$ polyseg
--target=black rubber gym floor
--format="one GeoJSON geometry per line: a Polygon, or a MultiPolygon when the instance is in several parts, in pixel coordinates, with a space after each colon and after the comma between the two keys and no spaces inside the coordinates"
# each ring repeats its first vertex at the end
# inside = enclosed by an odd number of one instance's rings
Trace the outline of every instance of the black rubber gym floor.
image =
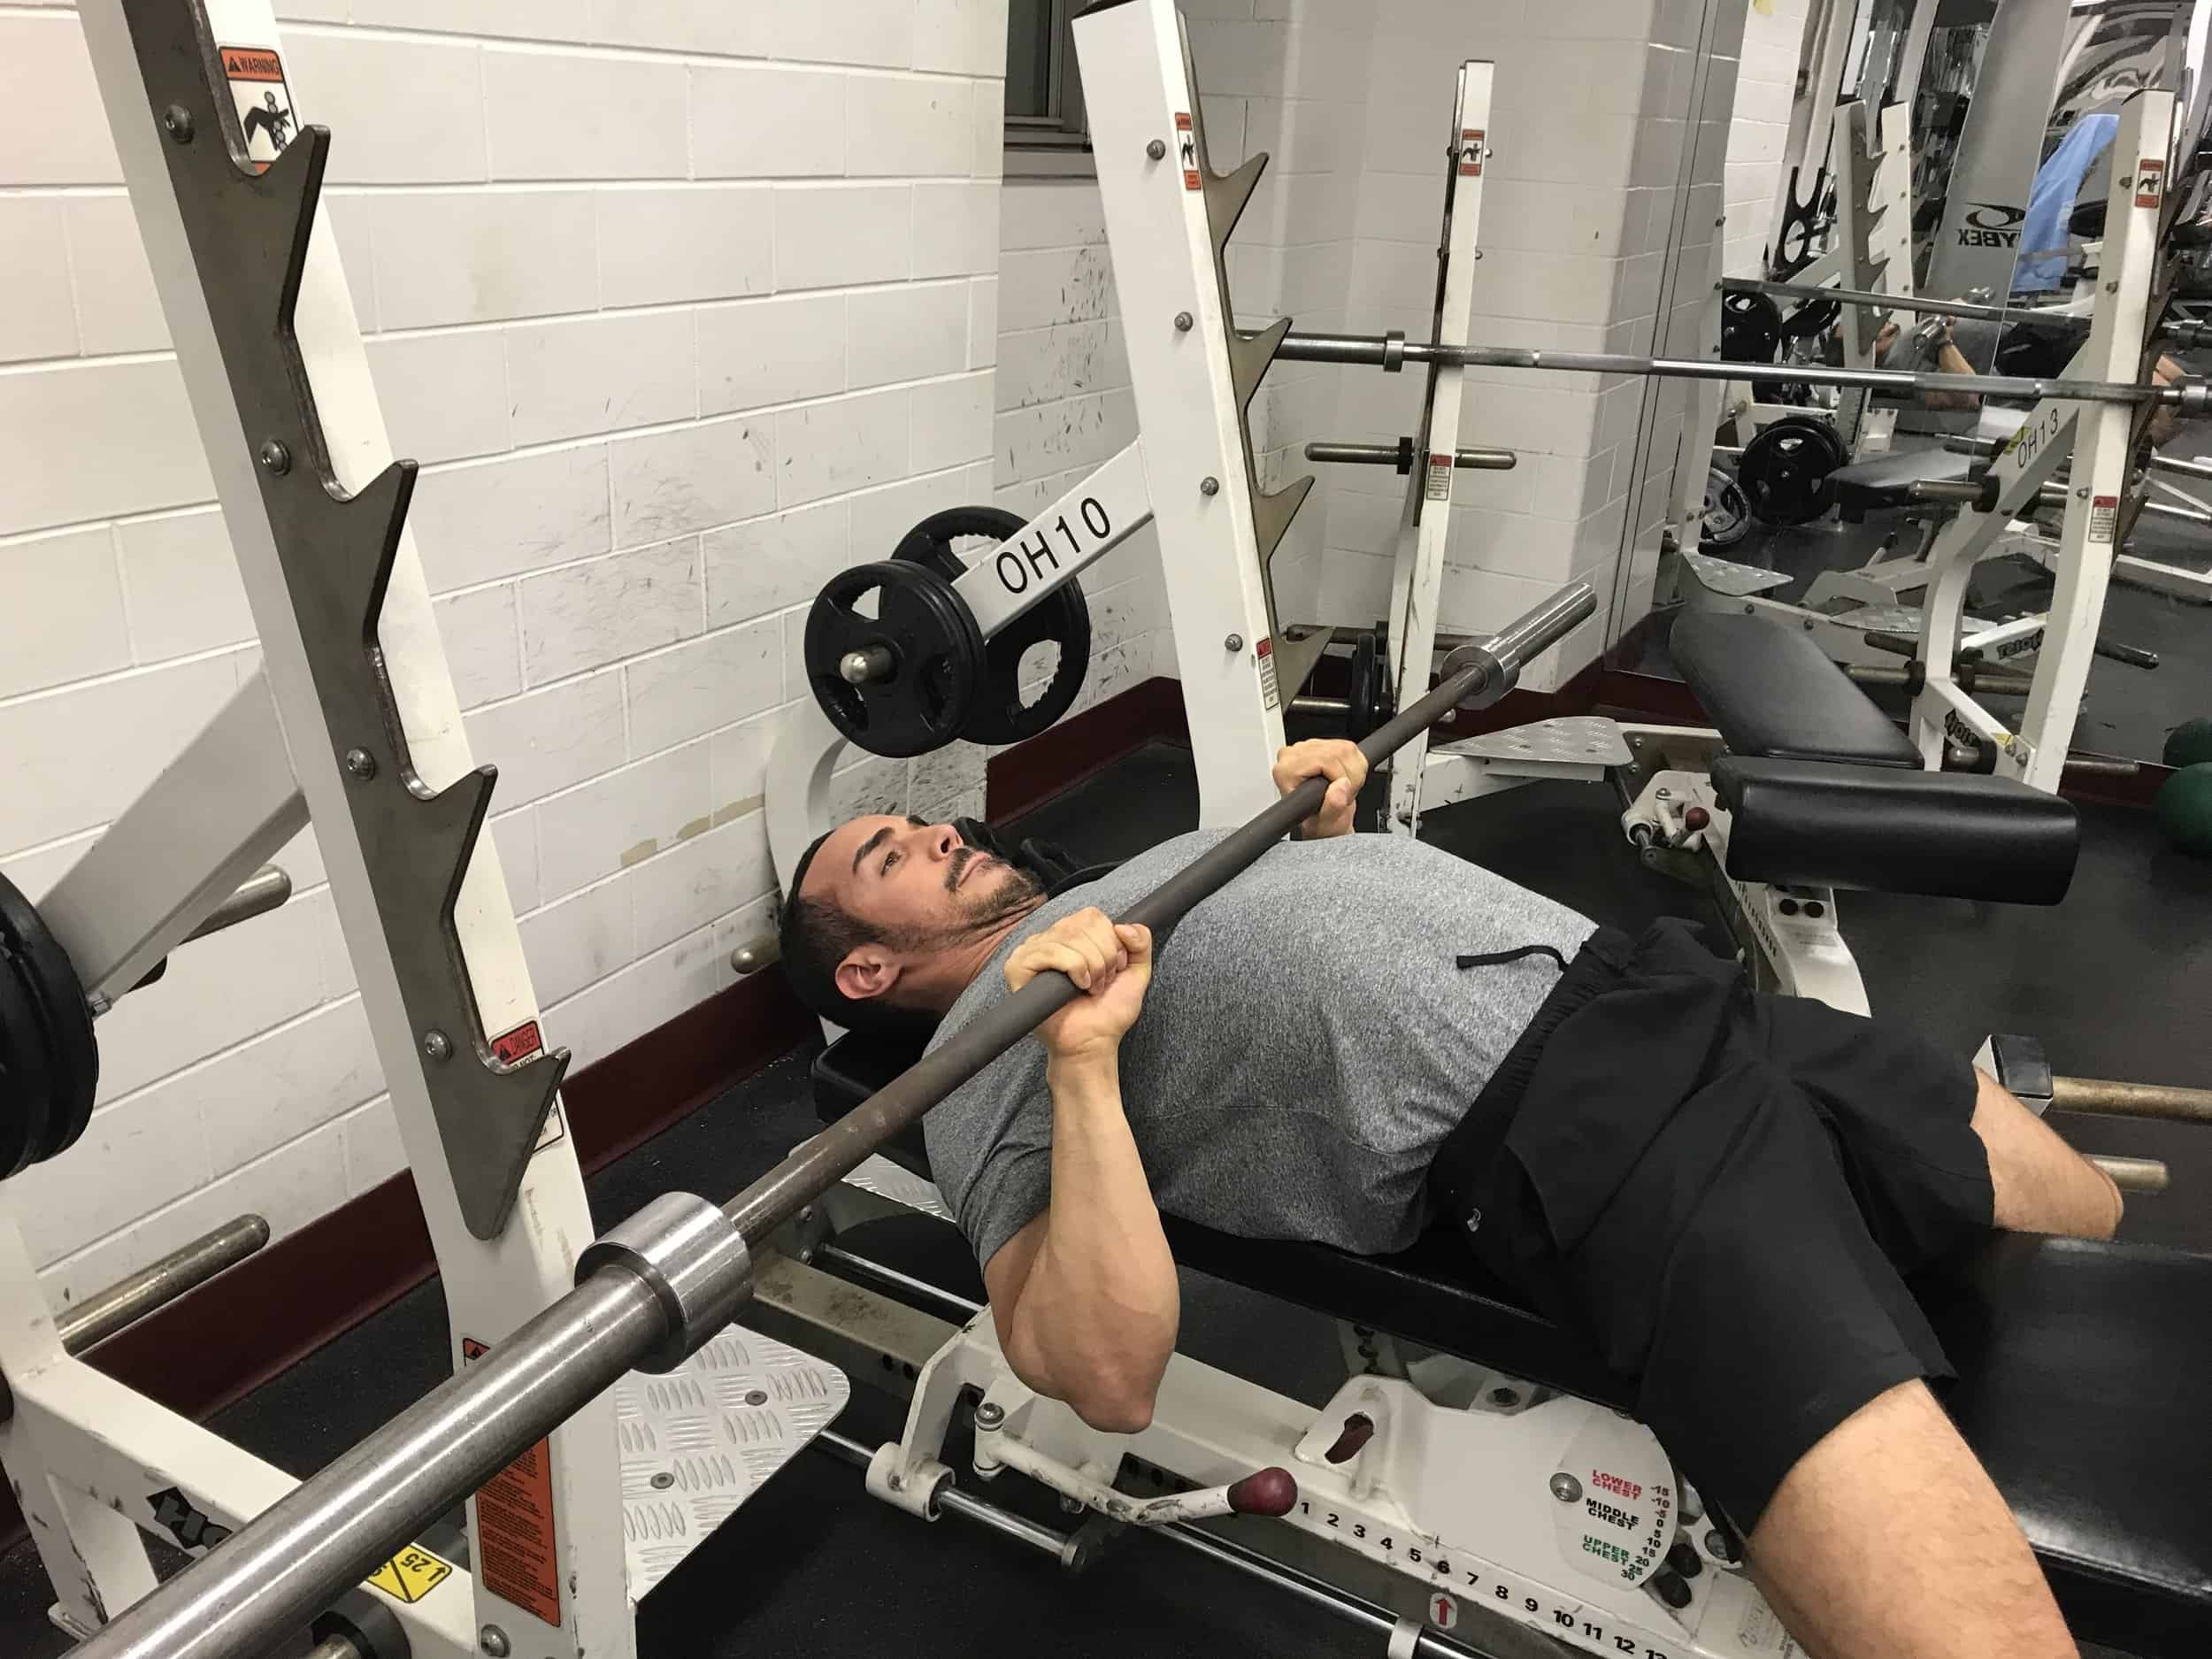
{"type": "MultiPolygon", "coordinates": [[[[865,1496],[856,1471],[818,1450],[802,1455],[643,1602],[638,1647],[646,1659],[726,1659],[766,1654],[944,1659],[1051,1653],[1058,1659],[1378,1655],[1380,1640],[1157,1538],[1130,1537],[1079,1578],[1004,1539],[950,1519],[928,1527],[865,1496]]],[[[1940,1040],[1970,1045],[1992,1026],[2039,1033],[2061,1071],[2201,1084],[2212,1079],[2212,1033],[2200,991],[2212,960],[2212,867],[2168,852],[2144,815],[2087,808],[2083,863],[2068,901],[2053,910],[1850,895],[1842,918],[1878,1010],[1915,1021],[1940,1040]]],[[[442,1300],[434,1280],[275,1379],[215,1420],[216,1429],[283,1469],[309,1473],[442,1379],[446,1349],[442,1300]]],[[[1549,783],[1430,815],[1436,842],[1615,925],[1632,926],[1663,913],[1703,918],[1703,896],[1643,870],[1621,840],[1609,789],[1549,783]]],[[[804,1045],[591,1180],[594,1217],[606,1225],[669,1187],[733,1193],[813,1130],[804,1045]]],[[[1099,859],[1124,857],[1194,822],[1197,794],[1188,751],[1162,742],[1141,749],[1032,813],[1018,827],[1099,859]]],[[[1317,1405],[1333,1385],[1336,1338],[1325,1319],[1186,1274],[1184,1348],[1317,1405]]],[[[2212,1140],[2175,1126],[2067,1124],[2085,1147],[2168,1159],[2176,1191],[2134,1202],[2124,1236],[2212,1249],[2212,1140]]],[[[46,1623],[47,1583],[28,1545],[0,1558],[0,1652],[15,1659],[55,1659],[69,1644],[46,1623]]],[[[895,1433],[900,1410],[863,1386],[840,1427],[869,1444],[895,1433]]],[[[994,1487],[994,1501],[1025,1504],[1018,1480],[994,1487]]]]}

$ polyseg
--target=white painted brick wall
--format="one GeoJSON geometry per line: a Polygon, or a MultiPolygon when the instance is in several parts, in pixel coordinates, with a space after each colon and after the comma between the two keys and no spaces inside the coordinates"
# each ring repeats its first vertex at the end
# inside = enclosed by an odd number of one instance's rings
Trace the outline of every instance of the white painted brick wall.
{"type": "MultiPolygon", "coordinates": [[[[764,766],[778,710],[802,691],[791,661],[807,603],[836,568],[881,556],[916,518],[992,495],[1005,0],[835,0],[775,6],[677,0],[281,0],[282,47],[303,117],[334,128],[327,205],[395,446],[425,462],[412,521],[476,756],[501,768],[492,826],[551,1035],[586,1065],[729,984],[729,949],[766,927],[772,881],[761,815],[764,766]]],[[[257,664],[253,631],[73,12],[0,6],[0,869],[42,893],[257,664]]],[[[311,831],[280,855],[298,892],[281,910],[180,950],[168,975],[102,1020],[103,1093],[85,1142],[7,1193],[57,1294],[73,1300],[234,1214],[257,1210],[282,1234],[400,1170],[397,1141],[311,831]]],[[[961,749],[911,765],[864,759],[841,775],[842,800],[938,813],[982,810],[981,754],[961,749]]],[[[1159,610],[1133,567],[1096,601],[1102,633],[1148,663],[1159,610]]]]}
{"type": "Polygon", "coordinates": [[[1763,276],[1763,262],[1771,234],[1777,203],[1785,180],[1783,163],[1810,0],[1752,0],[1744,26],[1738,84],[1727,142],[1725,185],[1727,225],[1724,271],[1727,275],[1763,276]]]}
{"type": "MultiPolygon", "coordinates": [[[[1122,406],[1120,442],[1128,442],[1129,371],[1118,325],[1100,194],[1093,179],[1011,180],[1003,188],[995,315],[997,325],[993,503],[1025,518],[1057,498],[1111,453],[1110,403],[1122,406]]],[[[1082,576],[1093,627],[1091,664],[1075,712],[1155,674],[1176,673],[1156,529],[1149,525],[1082,576]]]]}
{"type": "MultiPolygon", "coordinates": [[[[1701,0],[1547,0],[1545,4],[1470,7],[1452,0],[1390,0],[1365,10],[1372,30],[1349,148],[1356,158],[1355,218],[1341,305],[1355,330],[1425,335],[1432,316],[1447,141],[1459,63],[1487,58],[1495,66],[1471,335],[1480,343],[1598,351],[1651,351],[1661,323],[1655,314],[1690,114],[1687,105],[1701,0]]],[[[1568,579],[1589,580],[1609,598],[1622,557],[1637,447],[1640,384],[1548,373],[1476,372],[1458,441],[1513,448],[1521,457],[1515,472],[1462,476],[1440,615],[1447,630],[1495,627],[1568,579]]],[[[1325,480],[1325,536],[1307,567],[1318,617],[1355,623],[1383,613],[1404,481],[1384,469],[1333,468],[1325,480]]],[[[1386,442],[1414,429],[1421,401],[1421,377],[1339,372],[1331,435],[1386,442]]],[[[1601,616],[1525,678],[1537,689],[1564,680],[1597,656],[1605,641],[1601,616]]]]}

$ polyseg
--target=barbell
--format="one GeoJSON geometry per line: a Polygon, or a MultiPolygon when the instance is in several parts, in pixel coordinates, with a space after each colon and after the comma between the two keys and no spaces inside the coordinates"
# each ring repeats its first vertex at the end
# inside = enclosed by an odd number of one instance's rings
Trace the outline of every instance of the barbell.
{"type": "MultiPolygon", "coordinates": [[[[1832,302],[1870,309],[1947,316],[2007,324],[2024,322],[2087,331],[2094,320],[2090,315],[2068,313],[2050,308],[2021,308],[1958,300],[1936,300],[1866,290],[1745,278],[1724,278],[1717,287],[1727,294],[1751,294],[1816,302],[1832,302]]],[[[2154,334],[2179,347],[2194,348],[2212,340],[2212,326],[2185,319],[2167,319],[2159,324],[2154,334]]]]}
{"type": "MultiPolygon", "coordinates": [[[[1079,994],[1066,977],[1048,972],[1003,999],[721,1207],[685,1193],[664,1194],[588,1248],[578,1262],[578,1285],[457,1374],[127,1609],[73,1651],[73,1659],[241,1659],[291,1640],[380,1563],[632,1368],[672,1369],[734,1317],[751,1292],[750,1250],[891,1139],[1079,994]]],[[[1563,589],[1495,635],[1461,646],[1447,657],[1440,685],[1359,744],[1373,764],[1459,707],[1494,703],[1516,684],[1523,667],[1596,612],[1594,590],[1579,581],[1563,589]]],[[[1162,931],[1249,865],[1321,806],[1328,780],[1312,778],[1214,844],[1117,918],[1162,931]]]]}
{"type": "Polygon", "coordinates": [[[1959,395],[2031,400],[2054,399],[2124,404],[2152,403],[2172,406],[2192,416],[2212,411],[2212,382],[2192,380],[2162,386],[2143,383],[1846,368],[1800,364],[1765,364],[1511,348],[1441,345],[1407,340],[1401,331],[1379,336],[1286,334],[1276,354],[1281,359],[1373,366],[1396,373],[1406,361],[1462,367],[1517,369],[1591,374],[1866,388],[1910,397],[1959,395]]]}

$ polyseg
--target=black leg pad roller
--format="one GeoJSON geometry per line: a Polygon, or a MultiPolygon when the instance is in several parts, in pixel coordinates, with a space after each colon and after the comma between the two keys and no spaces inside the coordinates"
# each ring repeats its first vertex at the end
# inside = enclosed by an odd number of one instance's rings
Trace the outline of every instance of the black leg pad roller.
{"type": "Polygon", "coordinates": [[[2078,823],[2071,803],[2008,779],[1724,755],[1715,759],[1711,773],[1718,800],[1732,812],[1727,870],[1737,879],[2024,903],[2056,904],[2067,892],[2078,853],[2078,823]]]}

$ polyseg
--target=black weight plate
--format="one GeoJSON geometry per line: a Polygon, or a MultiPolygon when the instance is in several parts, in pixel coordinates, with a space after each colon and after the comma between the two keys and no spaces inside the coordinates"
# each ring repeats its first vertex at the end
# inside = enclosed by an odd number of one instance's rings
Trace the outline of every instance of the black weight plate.
{"type": "Polygon", "coordinates": [[[1821,206],[1825,188],[1825,168],[1816,173],[1809,199],[1801,203],[1796,195],[1797,174],[1793,172],[1791,181],[1789,204],[1779,234],[1773,261],[1774,276],[1787,281],[1814,261],[1813,244],[1822,224],[1821,206]]]}
{"type": "Polygon", "coordinates": [[[1786,417],[1763,428],[1750,440],[1738,463],[1737,478],[1753,514],[1764,523],[1788,526],[1810,522],[1824,514],[1834,502],[1833,473],[1844,462],[1840,443],[1827,423],[1813,417],[1786,417]]]}
{"type": "Polygon", "coordinates": [[[1773,363],[1784,333],[1784,322],[1780,308],[1770,296],[1756,292],[1732,292],[1724,296],[1721,331],[1722,356],[1727,361],[1762,364],[1773,363]]]}
{"type": "Polygon", "coordinates": [[[49,1140],[53,1119],[50,1056],[43,1018],[29,983],[27,964],[0,949],[0,1180],[36,1162],[35,1148],[49,1140]]]}
{"type": "MultiPolygon", "coordinates": [[[[1079,694],[1089,666],[1091,634],[1087,603],[1078,580],[1070,580],[985,642],[984,672],[969,719],[959,735],[971,741],[998,746],[1021,742],[1045,731],[1064,715],[1079,694]],[[1058,659],[1049,680],[1033,702],[1024,702],[1022,662],[1032,648],[1045,641],[1059,645],[1058,659]]],[[[979,538],[995,547],[1016,537],[1025,522],[1014,513],[993,507],[964,507],[943,511],[921,520],[900,542],[893,557],[925,564],[950,581],[956,581],[969,567],[953,543],[963,538],[979,538]]]]}
{"type": "Polygon", "coordinates": [[[1801,302],[1780,324],[1780,337],[1784,342],[1792,344],[1823,334],[1839,320],[1841,309],[1839,302],[1832,299],[1814,299],[1801,302]]]}
{"type": "Polygon", "coordinates": [[[4,877],[0,877],[0,953],[15,958],[17,973],[34,997],[45,1037],[45,1051],[50,1068],[50,1110],[42,1138],[30,1148],[33,1162],[50,1158],[74,1143],[88,1124],[98,1085],[98,1054],[88,1003],[73,963],[29,900],[4,877]]]}
{"type": "Polygon", "coordinates": [[[964,734],[982,674],[984,646],[973,616],[946,579],[924,564],[893,560],[859,565],[841,572],[825,586],[810,611],[803,643],[803,663],[818,703],[840,732],[856,745],[879,756],[904,757],[932,752],[964,734]],[[889,672],[856,687],[844,680],[841,665],[849,653],[881,648],[891,654],[889,672]],[[866,615],[863,603],[875,595],[875,615],[866,615]]]}
{"type": "Polygon", "coordinates": [[[1752,512],[1741,488],[1727,472],[1717,467],[1709,470],[1701,537],[1702,547],[1724,549],[1739,544],[1748,533],[1752,512]]]}

